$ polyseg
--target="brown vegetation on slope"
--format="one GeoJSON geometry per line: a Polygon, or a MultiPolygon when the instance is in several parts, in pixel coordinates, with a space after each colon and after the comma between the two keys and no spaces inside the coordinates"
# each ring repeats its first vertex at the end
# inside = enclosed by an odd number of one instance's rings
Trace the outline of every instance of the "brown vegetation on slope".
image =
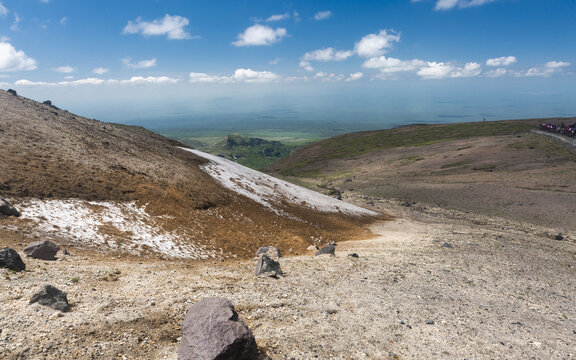
{"type": "Polygon", "coordinates": [[[189,240],[229,255],[249,256],[261,245],[275,245],[284,250],[303,251],[315,237],[328,241],[346,239],[363,233],[362,226],[367,220],[313,212],[307,209],[294,206],[287,207],[290,213],[307,221],[304,222],[276,215],[261,206],[222,187],[198,167],[207,161],[175,147],[177,143],[141,128],[110,124],[84,118],[54,107],[0,91],[0,158],[0,194],[10,198],[66,199],[132,201],[146,206],[148,213],[157,216],[170,215],[155,223],[167,231],[175,231],[188,236],[189,240]]]}

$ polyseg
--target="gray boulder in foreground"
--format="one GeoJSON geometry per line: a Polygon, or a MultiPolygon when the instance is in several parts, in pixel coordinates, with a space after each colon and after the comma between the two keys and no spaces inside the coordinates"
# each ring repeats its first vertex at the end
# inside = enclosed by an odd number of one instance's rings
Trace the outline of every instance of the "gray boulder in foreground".
{"type": "Polygon", "coordinates": [[[257,347],[256,342],[250,330],[239,317],[230,301],[223,298],[212,297],[204,299],[190,307],[187,312],[183,324],[181,341],[178,356],[178,360],[190,360],[194,359],[213,360],[248,360],[257,359],[257,347]]]}
{"type": "Polygon", "coordinates": [[[20,213],[15,207],[10,204],[10,202],[0,196],[0,214],[2,214],[8,216],[12,216],[19,217],[20,213]]]}
{"type": "Polygon", "coordinates": [[[257,264],[256,271],[256,276],[262,275],[272,277],[276,277],[284,274],[283,273],[280,267],[280,263],[272,259],[267,255],[262,255],[259,259],[257,264]]]}
{"type": "Polygon", "coordinates": [[[62,311],[66,311],[68,309],[69,305],[67,298],[67,293],[60,290],[50,285],[44,285],[39,291],[34,294],[28,304],[32,304],[37,302],[42,305],[47,306],[56,310],[62,311]]]}
{"type": "Polygon", "coordinates": [[[22,260],[19,254],[13,249],[7,247],[0,249],[0,267],[8,268],[8,269],[16,271],[21,271],[25,270],[26,265],[22,260]]]}
{"type": "Polygon", "coordinates": [[[30,243],[23,251],[27,256],[39,259],[46,260],[55,260],[55,255],[60,250],[59,246],[51,242],[46,240],[47,241],[38,241],[30,243]]]}

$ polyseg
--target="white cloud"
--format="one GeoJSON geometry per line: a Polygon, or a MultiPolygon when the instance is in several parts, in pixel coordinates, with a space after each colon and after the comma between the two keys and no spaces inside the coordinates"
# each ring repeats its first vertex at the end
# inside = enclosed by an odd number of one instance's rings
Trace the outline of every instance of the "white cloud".
{"type": "Polygon", "coordinates": [[[10,43],[6,42],[0,42],[0,72],[7,71],[34,70],[37,68],[36,61],[32,58],[28,57],[24,52],[20,50],[16,50],[10,43]]]}
{"type": "Polygon", "coordinates": [[[314,15],[314,19],[319,21],[320,20],[328,19],[329,18],[333,15],[331,11],[320,11],[314,15]]]}
{"type": "Polygon", "coordinates": [[[109,69],[101,67],[100,67],[93,69],[92,72],[93,73],[100,75],[102,75],[110,71],[109,70],[109,69]]]}
{"type": "Polygon", "coordinates": [[[68,18],[67,17],[63,17],[59,20],[59,24],[63,26],[66,25],[66,24],[68,20],[68,18]]]}
{"type": "Polygon", "coordinates": [[[204,73],[191,72],[189,75],[189,82],[192,83],[263,83],[280,81],[281,77],[278,75],[268,71],[257,71],[241,68],[236,70],[232,76],[225,76],[211,75],[204,73]]]}
{"type": "Polygon", "coordinates": [[[361,79],[365,76],[364,75],[362,72],[358,72],[350,74],[346,80],[347,81],[353,81],[361,79]]]}
{"type": "Polygon", "coordinates": [[[124,58],[123,60],[122,58],[122,63],[127,67],[133,69],[143,69],[150,68],[156,66],[156,58],[151,59],[147,60],[142,60],[136,63],[132,63],[130,58],[124,58]]]}
{"type": "Polygon", "coordinates": [[[370,58],[382,55],[386,53],[394,44],[400,41],[400,35],[393,32],[389,33],[385,30],[381,30],[378,34],[370,34],[363,37],[360,41],[356,43],[355,50],[358,55],[362,57],[370,58]]]}
{"type": "Polygon", "coordinates": [[[572,64],[567,62],[554,61],[550,61],[543,65],[544,66],[539,66],[531,68],[527,71],[523,73],[521,72],[516,73],[516,76],[519,77],[525,76],[526,77],[547,77],[555,73],[561,72],[567,67],[572,64]]]}
{"type": "Polygon", "coordinates": [[[479,6],[490,3],[494,2],[496,0],[437,0],[436,4],[434,9],[442,11],[443,10],[448,10],[452,9],[456,7],[461,8],[466,8],[470,7],[479,6]]]}
{"type": "Polygon", "coordinates": [[[417,59],[409,60],[402,60],[395,58],[381,56],[372,58],[364,62],[363,65],[366,68],[374,68],[379,69],[382,73],[387,74],[395,73],[400,72],[412,72],[426,66],[427,64],[425,61],[417,59]]]}
{"type": "Polygon", "coordinates": [[[171,78],[166,76],[155,77],[151,76],[147,77],[136,76],[131,78],[128,80],[124,80],[118,81],[122,84],[132,85],[135,84],[172,84],[176,83],[180,81],[180,79],[171,78]]]}
{"type": "Polygon", "coordinates": [[[201,73],[191,72],[189,75],[189,82],[192,83],[227,83],[232,82],[232,78],[231,77],[227,77],[211,75],[205,73],[201,73]]]}
{"type": "Polygon", "coordinates": [[[329,48],[321,49],[306,53],[301,59],[306,62],[311,61],[341,61],[345,60],[353,55],[355,53],[352,51],[336,51],[334,48],[330,47],[329,48]]]}
{"type": "Polygon", "coordinates": [[[56,72],[62,73],[66,73],[66,74],[74,72],[76,69],[70,66],[61,66],[59,67],[51,69],[56,72]]]}
{"type": "Polygon", "coordinates": [[[484,73],[484,76],[493,78],[502,77],[507,75],[512,72],[511,71],[505,68],[496,68],[498,69],[491,70],[484,73]]]}
{"type": "Polygon", "coordinates": [[[448,77],[451,72],[454,71],[454,66],[450,65],[443,62],[428,62],[426,66],[420,69],[417,73],[420,76],[425,79],[440,79],[448,77]]]}
{"type": "Polygon", "coordinates": [[[330,74],[323,72],[319,72],[313,76],[314,79],[319,80],[323,82],[332,82],[345,80],[346,76],[342,74],[338,74],[330,73],[330,74]]]}
{"type": "Polygon", "coordinates": [[[48,3],[51,1],[49,0],[39,0],[43,3],[48,3]]]}
{"type": "Polygon", "coordinates": [[[276,65],[280,63],[282,59],[278,57],[268,63],[271,65],[276,65]]]}
{"type": "Polygon", "coordinates": [[[97,78],[88,78],[71,81],[51,82],[36,82],[24,79],[16,81],[14,84],[20,86],[35,86],[58,87],[81,86],[119,85],[157,84],[172,84],[182,81],[179,79],[171,78],[166,76],[154,77],[143,77],[137,76],[126,80],[120,80],[110,79],[106,80],[97,78]]]}
{"type": "Polygon", "coordinates": [[[299,66],[303,68],[307,71],[309,72],[313,72],[315,69],[311,66],[310,62],[306,61],[300,61],[299,66]]]}
{"type": "Polygon", "coordinates": [[[466,63],[464,67],[460,67],[449,63],[439,62],[427,62],[426,65],[416,72],[422,79],[437,79],[452,78],[475,77],[479,76],[481,73],[481,64],[473,62],[466,63]]]}
{"type": "Polygon", "coordinates": [[[468,62],[470,63],[466,63],[464,67],[456,67],[455,69],[450,75],[451,78],[475,77],[478,77],[481,73],[481,66],[479,63],[473,62],[468,62]]]}
{"type": "Polygon", "coordinates": [[[295,22],[300,22],[300,16],[298,12],[296,11],[293,12],[293,17],[295,22]]]}
{"type": "Polygon", "coordinates": [[[154,20],[150,22],[143,21],[140,17],[133,21],[129,21],[123,31],[123,34],[141,34],[145,36],[155,36],[166,35],[168,39],[190,39],[191,35],[183,29],[190,23],[187,18],[180,16],[172,16],[167,14],[161,19],[154,20]]]}
{"type": "Polygon", "coordinates": [[[233,76],[234,80],[241,82],[255,83],[270,82],[276,81],[280,79],[280,77],[272,72],[264,71],[256,71],[249,69],[245,69],[241,68],[236,70],[233,76]]]}
{"type": "Polygon", "coordinates": [[[290,17],[291,17],[289,13],[284,13],[286,14],[281,14],[273,15],[269,17],[264,21],[268,22],[271,22],[285,20],[290,19],[290,17]]]}
{"type": "Polygon", "coordinates": [[[506,57],[502,57],[489,59],[486,61],[486,65],[489,66],[498,67],[502,67],[509,66],[517,62],[517,60],[515,56],[508,56],[506,57]]]}
{"type": "Polygon", "coordinates": [[[1,17],[5,17],[8,13],[9,12],[7,8],[0,2],[0,15],[1,17]]]}
{"type": "Polygon", "coordinates": [[[282,28],[278,28],[274,29],[270,27],[263,25],[257,24],[248,28],[242,33],[237,36],[238,40],[232,43],[233,45],[238,47],[245,46],[255,46],[270,45],[280,41],[287,35],[286,29],[282,28]]]}
{"type": "Polygon", "coordinates": [[[547,69],[549,71],[556,71],[562,69],[562,68],[570,66],[571,64],[567,62],[550,61],[545,64],[545,69],[547,69]]]}
{"type": "Polygon", "coordinates": [[[17,13],[14,13],[14,20],[10,27],[10,31],[11,30],[15,32],[20,31],[19,25],[18,24],[20,23],[21,19],[17,13]]]}

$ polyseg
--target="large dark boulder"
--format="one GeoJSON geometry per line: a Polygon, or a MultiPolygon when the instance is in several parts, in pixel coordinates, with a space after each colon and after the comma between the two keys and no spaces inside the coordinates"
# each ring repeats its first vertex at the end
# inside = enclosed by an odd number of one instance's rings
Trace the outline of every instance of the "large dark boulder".
{"type": "Polygon", "coordinates": [[[14,216],[19,217],[20,215],[19,211],[13,206],[5,199],[1,197],[0,198],[0,214],[2,214],[8,216],[14,216]]]}
{"type": "Polygon", "coordinates": [[[39,259],[46,260],[55,260],[55,255],[60,250],[59,246],[51,242],[46,240],[47,241],[38,241],[30,243],[23,251],[27,256],[39,259]]]}
{"type": "Polygon", "coordinates": [[[256,272],[256,276],[262,275],[272,277],[276,277],[283,274],[283,273],[280,267],[280,263],[272,259],[267,255],[262,255],[259,259],[257,263],[256,272]]]}
{"type": "Polygon", "coordinates": [[[28,304],[32,304],[37,302],[42,305],[47,306],[56,310],[62,311],[66,311],[69,307],[69,305],[67,297],[67,293],[60,290],[50,285],[44,285],[39,291],[34,294],[28,304]]]}
{"type": "Polygon", "coordinates": [[[6,247],[1,249],[0,250],[0,267],[4,267],[11,270],[20,271],[25,270],[26,265],[22,260],[20,256],[15,250],[6,247]]]}
{"type": "Polygon", "coordinates": [[[250,330],[239,317],[230,301],[222,298],[206,298],[190,307],[187,312],[183,324],[181,341],[178,356],[178,360],[190,360],[194,359],[211,360],[248,360],[257,359],[257,347],[256,342],[250,330]]]}
{"type": "Polygon", "coordinates": [[[16,91],[12,89],[8,89],[7,92],[14,96],[17,96],[17,92],[16,91]]]}

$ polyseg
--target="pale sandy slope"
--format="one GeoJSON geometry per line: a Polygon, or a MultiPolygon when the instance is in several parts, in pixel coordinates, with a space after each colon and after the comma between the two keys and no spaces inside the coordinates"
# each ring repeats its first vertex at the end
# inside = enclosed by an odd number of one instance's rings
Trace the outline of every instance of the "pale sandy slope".
{"type": "Polygon", "coordinates": [[[339,243],[335,258],[306,255],[280,259],[286,276],[280,279],[254,278],[255,261],[200,262],[160,261],[140,262],[136,259],[108,258],[95,254],[76,252],[60,261],[50,263],[28,259],[29,271],[19,275],[1,269],[0,317],[0,358],[84,359],[105,358],[141,359],[176,359],[180,326],[185,310],[193,303],[207,296],[221,296],[230,299],[254,333],[263,358],[280,359],[387,359],[572,359],[576,353],[576,285],[576,245],[570,235],[563,241],[553,240],[551,230],[497,218],[490,218],[416,205],[408,208],[400,207],[400,202],[375,200],[375,208],[394,213],[398,220],[377,225],[372,229],[380,235],[370,240],[339,243]],[[68,292],[74,309],[57,318],[53,310],[26,303],[39,283],[50,283],[68,292]],[[352,251],[359,255],[358,260],[346,257],[352,251]],[[442,247],[445,242],[454,247],[442,247]]]}

